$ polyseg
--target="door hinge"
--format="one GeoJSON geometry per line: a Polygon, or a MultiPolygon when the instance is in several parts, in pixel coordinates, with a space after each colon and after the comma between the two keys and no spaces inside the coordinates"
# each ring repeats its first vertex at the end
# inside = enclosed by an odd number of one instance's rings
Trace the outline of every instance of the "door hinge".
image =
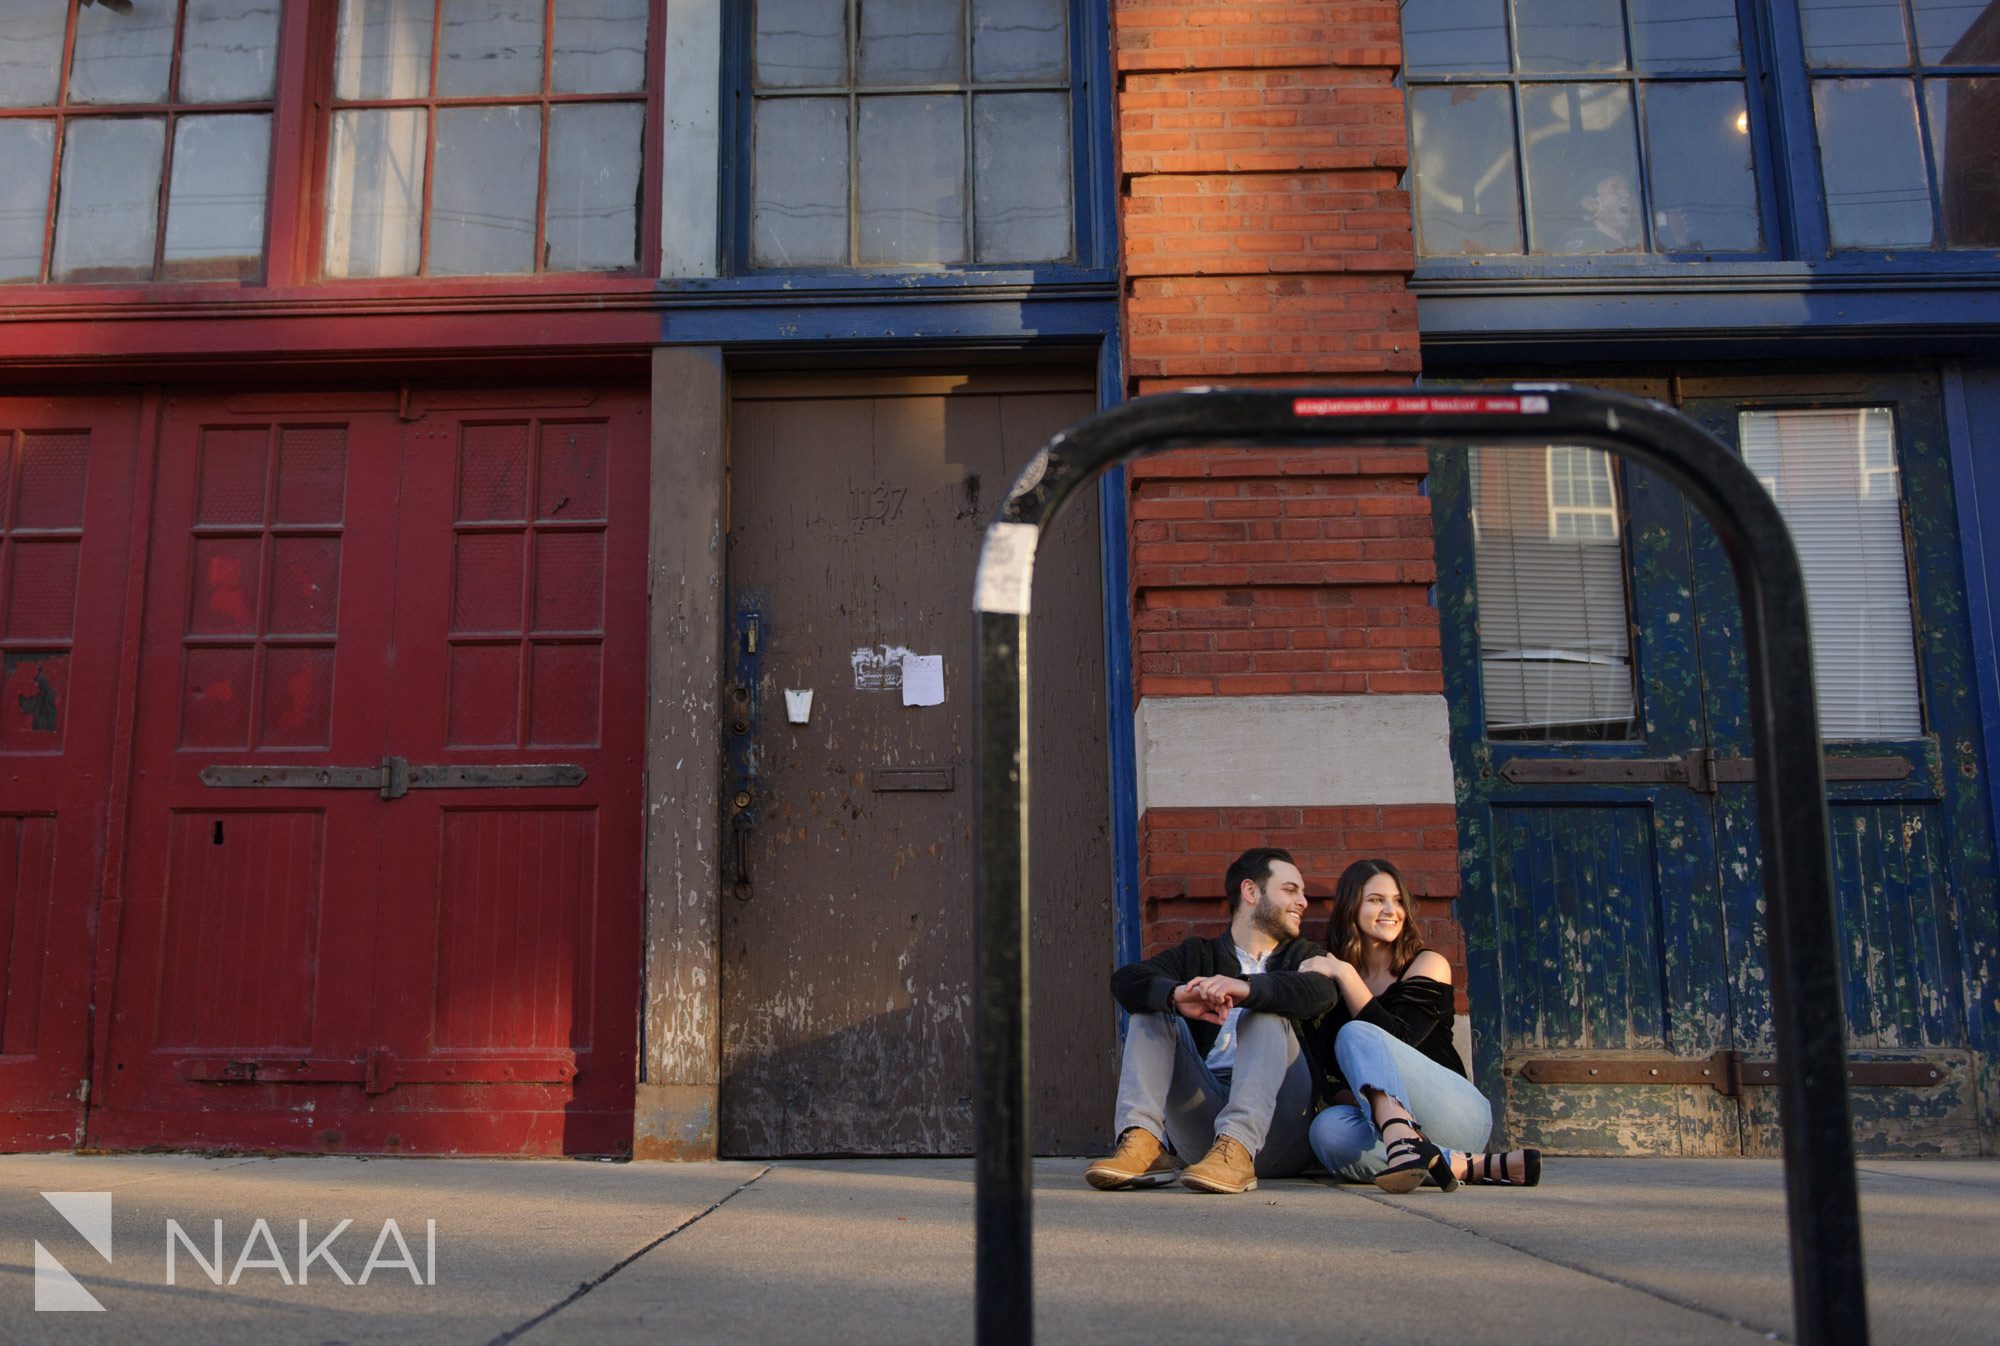
{"type": "MultiPolygon", "coordinates": [[[[1769,1087],[1777,1084],[1776,1060],[1746,1057],[1742,1052],[1728,1048],[1704,1057],[1677,1057],[1654,1055],[1615,1055],[1544,1057],[1525,1060],[1508,1069],[1528,1082],[1538,1084],[1708,1085],[1726,1097],[1741,1098],[1746,1087],[1769,1087]]],[[[1847,1072],[1849,1087],[1886,1088],[1930,1088],[1944,1080],[1945,1066],[1931,1059],[1848,1061],[1847,1072]]]]}

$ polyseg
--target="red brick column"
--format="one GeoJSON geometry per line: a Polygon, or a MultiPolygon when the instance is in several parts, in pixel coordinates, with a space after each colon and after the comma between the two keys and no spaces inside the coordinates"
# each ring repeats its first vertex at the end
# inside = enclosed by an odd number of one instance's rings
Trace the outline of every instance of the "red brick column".
{"type": "MultiPolygon", "coordinates": [[[[1341,3],[1120,0],[1114,7],[1128,391],[1135,395],[1199,383],[1395,385],[1418,371],[1417,306],[1406,285],[1414,260],[1402,95],[1393,82],[1400,60],[1399,7],[1393,0],[1341,3]]],[[[1137,686],[1140,698],[1203,698],[1268,697],[1282,714],[1321,714],[1371,696],[1440,698],[1443,690],[1423,453],[1343,449],[1276,452],[1183,452],[1144,461],[1130,473],[1137,686]]],[[[1238,851],[1257,844],[1291,848],[1320,894],[1352,858],[1383,855],[1404,868],[1418,894],[1425,937],[1461,963],[1463,944],[1447,903],[1457,890],[1455,818],[1448,793],[1419,803],[1380,804],[1354,798],[1271,807],[1218,798],[1208,807],[1148,807],[1141,820],[1141,895],[1147,948],[1223,925],[1222,870],[1238,851]]],[[[1322,764],[1277,760],[1245,765],[1277,776],[1322,764]]]]}

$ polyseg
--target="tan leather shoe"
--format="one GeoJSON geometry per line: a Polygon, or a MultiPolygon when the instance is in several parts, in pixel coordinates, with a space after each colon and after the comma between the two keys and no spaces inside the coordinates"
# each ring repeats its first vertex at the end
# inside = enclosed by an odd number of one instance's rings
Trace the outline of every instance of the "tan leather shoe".
{"type": "Polygon", "coordinates": [[[1253,1158],[1244,1146],[1227,1135],[1218,1137],[1205,1157],[1181,1173],[1181,1181],[1185,1186],[1200,1192],[1234,1194],[1254,1189],[1257,1184],[1253,1158]]]}
{"type": "Polygon", "coordinates": [[[1179,1166],[1171,1156],[1165,1153],[1159,1139],[1141,1127],[1129,1127],[1121,1134],[1115,1154],[1092,1164],[1085,1172],[1086,1181],[1094,1188],[1108,1190],[1155,1186],[1170,1182],[1179,1170],[1179,1166]]]}

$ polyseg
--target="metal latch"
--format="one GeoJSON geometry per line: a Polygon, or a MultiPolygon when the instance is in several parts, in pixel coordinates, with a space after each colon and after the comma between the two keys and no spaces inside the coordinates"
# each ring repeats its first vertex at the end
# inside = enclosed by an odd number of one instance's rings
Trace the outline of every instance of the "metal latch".
{"type": "MultiPolygon", "coordinates": [[[[1774,1086],[1778,1080],[1776,1060],[1746,1058],[1740,1051],[1728,1048],[1705,1057],[1623,1056],[1574,1056],[1535,1058],[1523,1061],[1516,1068],[1521,1078],[1534,1084],[1578,1084],[1709,1085],[1724,1096],[1740,1098],[1746,1086],[1774,1086]]],[[[1943,1080],[1944,1067],[1936,1061],[1921,1059],[1848,1061],[1847,1076],[1850,1087],[1895,1088],[1929,1088],[1943,1080]]]]}
{"type": "Polygon", "coordinates": [[[397,799],[413,789],[537,788],[580,786],[588,777],[584,767],[574,764],[528,764],[493,766],[426,765],[414,767],[402,756],[385,756],[378,767],[232,765],[206,767],[199,775],[205,785],[221,788],[374,789],[386,800],[397,799]]]}

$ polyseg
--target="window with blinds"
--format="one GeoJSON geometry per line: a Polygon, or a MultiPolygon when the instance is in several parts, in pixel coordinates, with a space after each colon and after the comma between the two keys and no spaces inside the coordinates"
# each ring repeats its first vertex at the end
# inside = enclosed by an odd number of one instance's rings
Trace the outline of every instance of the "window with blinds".
{"type": "Polygon", "coordinates": [[[1608,454],[1589,448],[1554,446],[1545,449],[1483,448],[1473,450],[1471,479],[1486,732],[1489,738],[1515,740],[1622,740],[1638,736],[1622,524],[1614,466],[1608,454]]]}
{"type": "Polygon", "coordinates": [[[1923,732],[1912,621],[1910,576],[1903,540],[1894,418],[1890,408],[1743,411],[1739,415],[1739,436],[1744,459],[1771,493],[1794,536],[1805,572],[1822,735],[1827,738],[1908,738],[1923,732]]]}

